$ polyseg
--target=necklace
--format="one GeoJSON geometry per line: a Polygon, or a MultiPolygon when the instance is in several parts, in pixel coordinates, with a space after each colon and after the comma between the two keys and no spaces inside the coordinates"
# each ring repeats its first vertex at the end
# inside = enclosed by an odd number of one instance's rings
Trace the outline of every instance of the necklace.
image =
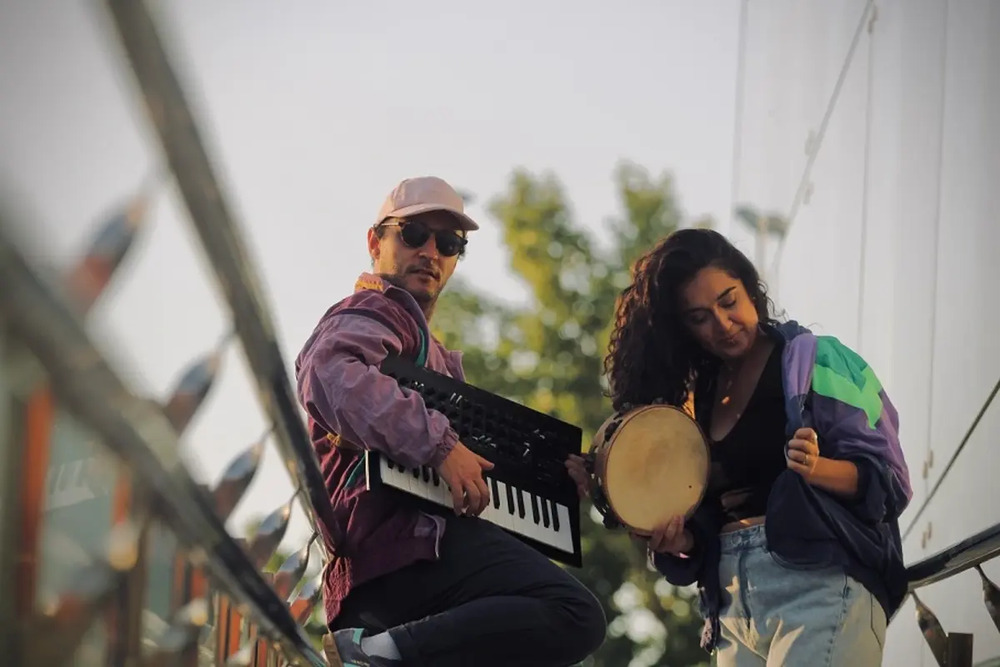
{"type": "Polygon", "coordinates": [[[757,362],[761,356],[758,346],[754,346],[747,354],[728,363],[724,362],[721,364],[720,375],[726,374],[725,383],[720,383],[722,390],[718,392],[720,396],[720,405],[728,405],[731,401],[731,391],[736,381],[741,375],[745,373],[743,369],[749,366],[750,370],[745,372],[751,373],[755,372],[757,362]]]}
{"type": "Polygon", "coordinates": [[[720,402],[721,405],[728,405],[731,399],[730,393],[736,378],[736,372],[729,370],[729,368],[724,366],[727,372],[727,378],[719,393],[721,397],[720,402]]]}

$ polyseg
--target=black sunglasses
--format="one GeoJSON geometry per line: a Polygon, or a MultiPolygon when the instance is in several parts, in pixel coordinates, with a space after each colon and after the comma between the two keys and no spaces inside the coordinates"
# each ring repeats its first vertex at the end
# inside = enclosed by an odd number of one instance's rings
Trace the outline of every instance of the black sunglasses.
{"type": "Polygon", "coordinates": [[[398,227],[400,231],[400,237],[405,245],[411,248],[419,248],[424,246],[433,234],[437,249],[445,258],[463,254],[468,240],[454,232],[445,230],[431,231],[424,222],[416,220],[399,220],[386,222],[379,226],[385,227],[392,226],[398,227]]]}

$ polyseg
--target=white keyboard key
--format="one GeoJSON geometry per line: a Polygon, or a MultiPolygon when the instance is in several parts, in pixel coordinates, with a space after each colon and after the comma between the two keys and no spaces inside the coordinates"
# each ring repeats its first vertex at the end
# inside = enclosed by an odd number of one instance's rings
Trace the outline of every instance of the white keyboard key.
{"type": "Polygon", "coordinates": [[[559,528],[552,546],[573,553],[573,541],[571,531],[570,517],[569,508],[564,505],[556,503],[555,506],[558,514],[559,528]]]}
{"type": "MultiPolygon", "coordinates": [[[[497,486],[496,501],[499,501],[499,508],[492,497],[491,502],[484,514],[489,513],[485,518],[503,528],[508,530],[512,529],[511,517],[506,505],[506,484],[497,480],[496,484],[497,486]]],[[[491,484],[491,494],[493,491],[491,484]]]]}

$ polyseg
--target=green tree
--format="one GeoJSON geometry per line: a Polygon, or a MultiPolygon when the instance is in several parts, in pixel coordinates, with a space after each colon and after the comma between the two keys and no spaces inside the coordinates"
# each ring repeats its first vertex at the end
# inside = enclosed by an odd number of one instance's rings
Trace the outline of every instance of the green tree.
{"type": "MultiPolygon", "coordinates": [[[[433,320],[435,334],[449,347],[463,350],[467,382],[582,427],[586,443],[611,411],[603,373],[603,357],[606,353],[616,297],[630,281],[630,269],[637,258],[682,222],[671,179],[667,174],[654,178],[635,164],[622,163],[613,174],[623,214],[608,222],[611,242],[603,247],[574,218],[561,186],[552,174],[537,176],[520,169],[512,174],[507,191],[490,201],[489,210],[499,223],[513,273],[528,288],[528,303],[513,305],[498,299],[491,293],[456,278],[433,320]]],[[[583,568],[573,573],[600,598],[610,621],[608,638],[591,663],[596,667],[706,664],[708,656],[698,645],[701,623],[688,590],[676,590],[647,566],[644,550],[623,532],[605,530],[589,502],[585,502],[582,526],[583,568]]],[[[695,224],[706,227],[711,223],[703,219],[695,224]]]]}

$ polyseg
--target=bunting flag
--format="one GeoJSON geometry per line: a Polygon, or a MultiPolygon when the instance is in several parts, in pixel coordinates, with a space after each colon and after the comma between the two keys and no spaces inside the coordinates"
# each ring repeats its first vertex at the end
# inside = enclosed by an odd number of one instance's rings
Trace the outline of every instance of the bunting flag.
{"type": "Polygon", "coordinates": [[[163,408],[166,416],[178,433],[183,433],[210,391],[221,367],[222,357],[231,336],[227,335],[211,353],[195,361],[182,373],[181,377],[163,408]]]}
{"type": "Polygon", "coordinates": [[[122,208],[114,212],[95,235],[88,249],[67,275],[67,287],[82,314],[89,312],[111,281],[112,277],[127,255],[146,219],[150,204],[150,192],[142,190],[122,208]]]}

